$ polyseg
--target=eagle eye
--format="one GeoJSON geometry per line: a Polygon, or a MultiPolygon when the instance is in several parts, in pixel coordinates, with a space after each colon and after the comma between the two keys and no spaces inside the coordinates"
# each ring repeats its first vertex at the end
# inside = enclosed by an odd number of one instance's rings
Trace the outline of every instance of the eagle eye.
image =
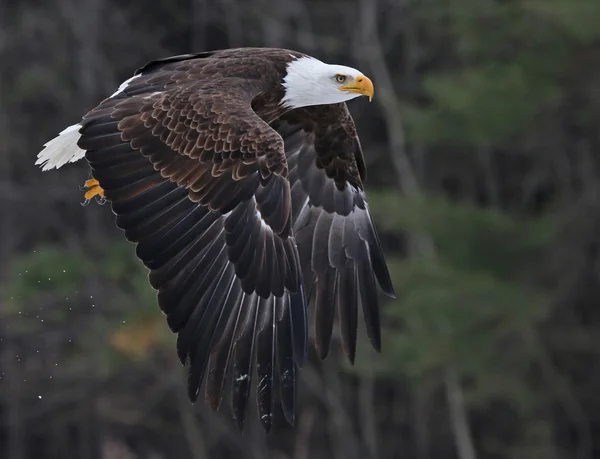
{"type": "Polygon", "coordinates": [[[337,74],[335,77],[335,81],[340,84],[345,82],[347,78],[345,75],[337,74]]]}

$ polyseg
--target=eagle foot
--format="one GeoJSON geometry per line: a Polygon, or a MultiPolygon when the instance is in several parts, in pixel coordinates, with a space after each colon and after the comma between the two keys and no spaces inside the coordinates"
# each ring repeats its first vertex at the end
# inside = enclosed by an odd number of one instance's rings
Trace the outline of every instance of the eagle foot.
{"type": "Polygon", "coordinates": [[[106,200],[104,193],[104,191],[100,186],[97,180],[92,178],[86,181],[83,186],[80,187],[80,190],[85,192],[84,196],[85,200],[81,204],[82,206],[86,206],[90,203],[91,199],[95,198],[96,202],[100,205],[105,204],[106,200]]]}

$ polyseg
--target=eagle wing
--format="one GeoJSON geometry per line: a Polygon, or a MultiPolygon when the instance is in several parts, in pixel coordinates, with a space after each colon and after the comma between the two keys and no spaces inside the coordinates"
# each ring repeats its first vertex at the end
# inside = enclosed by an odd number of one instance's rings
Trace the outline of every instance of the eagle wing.
{"type": "Polygon", "coordinates": [[[345,104],[300,108],[284,116],[273,126],[284,138],[291,186],[293,231],[298,245],[307,299],[314,293],[315,321],[315,343],[319,357],[324,358],[328,355],[336,308],[338,313],[342,346],[350,361],[354,362],[356,346],[358,310],[362,309],[367,335],[374,348],[379,351],[381,346],[380,321],[376,279],[387,296],[394,298],[395,294],[363,187],[366,170],[360,143],[353,120],[345,104]]]}
{"type": "Polygon", "coordinates": [[[158,292],[158,302],[172,331],[178,333],[177,348],[180,361],[189,365],[188,389],[191,400],[196,400],[207,369],[205,398],[214,410],[220,405],[228,367],[232,365],[232,406],[234,419],[239,428],[243,427],[256,358],[257,396],[260,420],[266,430],[270,429],[275,398],[274,387],[278,384],[283,412],[290,423],[294,422],[295,384],[295,362],[301,365],[305,357],[307,336],[306,309],[297,247],[291,233],[291,199],[287,165],[282,137],[254,113],[249,102],[260,92],[259,82],[232,77],[204,79],[190,74],[192,67],[164,70],[133,80],[129,86],[88,113],[81,123],[79,147],[84,149],[94,177],[99,181],[128,240],[137,243],[136,254],[150,270],[149,281],[158,292]]]}

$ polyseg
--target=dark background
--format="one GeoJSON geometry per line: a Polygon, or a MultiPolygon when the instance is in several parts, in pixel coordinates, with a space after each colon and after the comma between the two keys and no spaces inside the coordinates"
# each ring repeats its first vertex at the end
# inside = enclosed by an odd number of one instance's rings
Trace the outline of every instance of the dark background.
{"type": "Polygon", "coordinates": [[[406,459],[600,459],[600,184],[600,1],[590,0],[284,0],[274,3],[264,0],[30,0],[0,3],[0,456],[4,459],[200,459],[204,458],[349,459],[401,458],[406,459]],[[258,426],[254,405],[244,436],[235,431],[226,407],[215,415],[201,401],[194,407],[186,399],[185,372],[176,358],[174,343],[131,245],[125,241],[108,207],[78,205],[84,199],[78,189],[89,173],[83,162],[45,173],[33,165],[42,145],[112,92],[145,61],[174,54],[237,46],[273,46],[297,49],[329,62],[355,66],[373,79],[377,91],[371,104],[364,98],[350,103],[362,140],[368,168],[367,192],[384,245],[399,299],[382,302],[385,329],[382,355],[373,353],[363,335],[355,368],[345,364],[336,335],[332,353],[323,363],[311,352],[310,364],[301,372],[296,428],[280,426],[267,438],[258,426]]]}

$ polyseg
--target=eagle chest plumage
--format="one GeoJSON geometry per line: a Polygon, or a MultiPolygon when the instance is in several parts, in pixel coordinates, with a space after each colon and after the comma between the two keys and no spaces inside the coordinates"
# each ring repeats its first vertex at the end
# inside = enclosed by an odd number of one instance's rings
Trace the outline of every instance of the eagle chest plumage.
{"type": "Polygon", "coordinates": [[[256,397],[260,423],[268,430],[272,427],[275,402],[280,404],[286,421],[295,422],[296,372],[306,358],[308,338],[308,306],[314,310],[314,341],[318,356],[325,359],[329,350],[336,310],[343,350],[352,363],[355,358],[359,310],[363,315],[367,336],[377,351],[381,344],[377,283],[392,298],[394,291],[363,188],[366,169],[354,123],[343,100],[362,94],[373,96],[372,82],[352,68],[329,65],[287,49],[242,48],[166,58],[143,66],[113,94],[47,144],[36,162],[46,170],[85,158],[94,177],[87,182],[86,199],[98,195],[110,201],[117,225],[136,246],[136,254],[149,270],[149,283],[157,291],[158,303],[176,337],[178,358],[189,367],[188,394],[194,402],[205,384],[205,401],[218,410],[227,384],[231,385],[230,398],[233,417],[240,429],[244,426],[252,381],[256,381],[256,397]]]}

